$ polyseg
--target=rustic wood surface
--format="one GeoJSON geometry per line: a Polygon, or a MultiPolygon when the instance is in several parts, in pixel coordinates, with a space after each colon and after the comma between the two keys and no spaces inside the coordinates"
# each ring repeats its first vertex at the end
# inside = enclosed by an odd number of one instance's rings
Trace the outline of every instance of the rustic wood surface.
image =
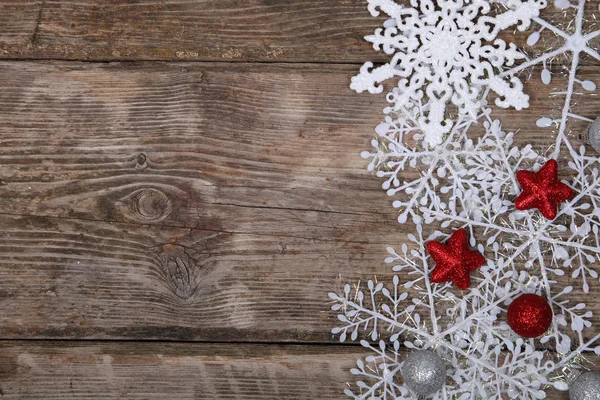
{"type": "MultiPolygon", "coordinates": [[[[386,54],[375,52],[362,37],[372,33],[387,17],[383,14],[375,21],[367,11],[363,0],[188,0],[184,1],[174,0],[1,0],[0,5],[0,57],[14,59],[123,60],[166,60],[283,62],[362,63],[369,59],[377,61],[388,61],[386,54]]],[[[527,49],[526,40],[530,32],[505,30],[500,34],[502,38],[527,49]]],[[[563,13],[551,6],[542,11],[547,20],[559,19],[563,13]]],[[[587,9],[590,15],[598,11],[597,0],[590,0],[587,9]]],[[[397,0],[401,4],[410,5],[410,0],[397,0]]],[[[547,35],[550,42],[555,39],[547,35]]]]}
{"type": "MultiPolygon", "coordinates": [[[[95,399],[146,400],[176,399],[180,400],[217,399],[343,399],[341,392],[353,378],[349,371],[356,365],[356,359],[364,355],[360,348],[348,346],[233,344],[148,343],[110,342],[99,343],[73,342],[38,342],[0,341],[0,399],[5,400],[26,399],[30,400],[67,399],[89,400],[95,399]]],[[[546,399],[553,400],[568,400],[567,393],[553,392],[546,399]]],[[[590,362],[599,362],[598,357],[590,357],[590,362]]]]}
{"type": "MultiPolygon", "coordinates": [[[[330,332],[337,318],[329,309],[327,292],[338,290],[343,283],[370,279],[389,280],[392,273],[383,261],[386,246],[402,243],[415,226],[397,224],[391,202],[358,154],[368,148],[385,102],[384,96],[358,95],[347,87],[363,60],[387,60],[361,38],[378,27],[361,1],[351,0],[218,0],[157,1],[141,0],[56,0],[34,1],[0,0],[0,399],[166,399],[341,398],[355,360],[365,353],[357,345],[337,346],[330,332]]],[[[506,130],[518,131],[517,144],[531,143],[540,151],[553,142],[551,133],[534,125],[536,118],[559,103],[548,94],[560,85],[561,59],[551,66],[556,73],[551,87],[533,79],[527,85],[532,108],[520,112],[496,110],[506,130]]],[[[600,112],[598,91],[577,104],[577,112],[592,118],[600,112]]],[[[595,313],[593,322],[600,327],[600,299],[589,296],[585,300],[595,313]]],[[[581,76],[598,76],[600,68],[585,58],[581,76]]],[[[504,38],[523,44],[528,33],[509,33],[504,38]]],[[[572,124],[574,137],[584,125],[572,124]]],[[[567,398],[553,392],[551,399],[567,398]]]]}
{"type": "MultiPolygon", "coordinates": [[[[400,244],[415,227],[395,224],[396,210],[358,154],[365,148],[380,117],[372,108],[384,106],[380,97],[354,95],[346,86],[354,66],[335,66],[326,70],[314,65],[198,64],[129,63],[117,64],[0,62],[1,165],[0,231],[3,236],[0,269],[6,309],[0,316],[0,338],[45,337],[284,341],[334,341],[329,332],[336,318],[327,308],[327,292],[339,289],[343,282],[390,277],[391,271],[383,262],[386,244],[400,244]]],[[[546,87],[532,79],[529,90],[539,95],[515,127],[524,130],[517,140],[545,150],[552,140],[545,129],[535,127],[535,115],[553,106],[546,87]]],[[[590,103],[584,103],[583,112],[590,114],[590,103]]],[[[591,298],[593,309],[599,299],[591,298]]]]}

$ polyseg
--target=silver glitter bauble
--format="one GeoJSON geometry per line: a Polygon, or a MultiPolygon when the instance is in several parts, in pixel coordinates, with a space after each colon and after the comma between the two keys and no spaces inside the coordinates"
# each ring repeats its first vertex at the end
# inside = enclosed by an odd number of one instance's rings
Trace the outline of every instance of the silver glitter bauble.
{"type": "Polygon", "coordinates": [[[585,372],[578,377],[573,383],[569,385],[569,400],[600,400],[600,373],[590,372],[585,372]]]}
{"type": "Polygon", "coordinates": [[[585,142],[589,144],[593,147],[595,151],[600,153],[600,116],[594,121],[592,122],[586,132],[585,137],[585,142]]]}
{"type": "Polygon", "coordinates": [[[438,355],[431,351],[427,350],[413,351],[407,358],[402,368],[402,375],[406,386],[415,394],[420,397],[431,395],[441,389],[445,382],[446,378],[446,367],[444,362],[438,355]]]}

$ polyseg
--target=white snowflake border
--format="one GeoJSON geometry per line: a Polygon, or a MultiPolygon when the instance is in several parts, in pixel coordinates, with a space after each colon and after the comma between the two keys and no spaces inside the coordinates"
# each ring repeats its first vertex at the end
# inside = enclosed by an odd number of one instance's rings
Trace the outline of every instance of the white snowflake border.
{"type": "MultiPolygon", "coordinates": [[[[360,342],[379,355],[367,357],[366,364],[360,361],[353,373],[368,378],[371,382],[357,381],[359,392],[346,391],[351,397],[359,399],[386,399],[409,394],[398,377],[402,362],[398,352],[401,345],[410,348],[433,348],[451,364],[451,384],[446,385],[439,398],[469,398],[494,399],[506,394],[513,398],[537,399],[545,397],[544,386],[552,383],[558,388],[565,390],[565,378],[559,374],[585,351],[594,351],[600,355],[600,346],[593,347],[598,338],[586,342],[583,331],[591,326],[592,312],[585,310],[585,303],[570,304],[567,295],[573,291],[573,286],[562,286],[556,281],[577,258],[589,259],[600,254],[600,248],[586,244],[592,236],[598,239],[598,222],[594,215],[583,214],[584,210],[597,209],[582,200],[590,196],[575,198],[560,210],[563,218],[584,219],[578,225],[572,222],[569,242],[553,238],[567,228],[558,220],[547,221],[534,213],[512,211],[511,199],[519,191],[514,173],[525,166],[540,165],[544,160],[528,146],[521,150],[513,144],[513,135],[504,133],[498,121],[491,120],[489,109],[479,113],[487,133],[474,142],[465,136],[470,125],[459,119],[453,131],[444,144],[431,151],[406,147],[402,136],[411,130],[389,120],[378,127],[382,141],[374,141],[376,152],[362,154],[371,158],[371,170],[382,163],[387,167],[377,170],[390,196],[404,196],[393,204],[402,210],[398,219],[404,223],[410,216],[420,236],[408,235],[413,247],[403,245],[400,254],[390,248],[387,263],[395,263],[393,270],[415,278],[402,283],[396,275],[391,290],[369,281],[366,289],[345,287],[343,294],[330,294],[342,325],[331,331],[342,340],[357,340],[361,331],[366,331],[371,340],[380,340],[380,345],[373,348],[367,341],[360,342]],[[451,284],[437,285],[429,283],[429,269],[432,263],[424,251],[426,241],[445,239],[447,235],[437,231],[427,238],[422,237],[423,225],[433,223],[447,229],[462,227],[468,230],[472,245],[487,256],[488,264],[473,276],[475,286],[465,295],[455,292],[451,284]],[[552,345],[560,356],[560,361],[549,361],[545,352],[537,351],[533,340],[523,341],[505,325],[502,315],[513,298],[525,292],[543,293],[549,298],[555,317],[553,326],[540,342],[552,345]],[[418,165],[426,168],[415,180],[402,181],[399,172],[418,165]],[[564,330],[570,328],[577,338],[574,343],[564,330]],[[408,302],[410,289],[418,292],[408,302]],[[555,255],[548,264],[548,250],[555,255]],[[382,334],[389,338],[389,344],[381,340],[382,334]],[[483,244],[474,238],[486,238],[483,244]]],[[[596,181],[598,171],[588,165],[572,164],[579,172],[579,193],[593,193],[600,200],[600,183],[596,181]]],[[[585,275],[598,276],[586,263],[580,263],[572,272],[574,278],[582,277],[585,291],[585,275]]]]}
{"type": "MultiPolygon", "coordinates": [[[[534,45],[546,28],[565,41],[561,47],[509,69],[501,69],[522,56],[500,57],[504,62],[495,69],[497,80],[509,77],[511,81],[519,71],[537,64],[543,64],[542,81],[548,85],[552,77],[545,63],[560,54],[570,53],[572,57],[567,86],[563,93],[564,101],[560,118],[542,117],[537,126],[556,126],[558,130],[553,156],[566,149],[571,160],[568,165],[576,177],[569,184],[576,190],[576,197],[563,205],[557,220],[547,221],[533,213],[512,211],[512,200],[519,189],[513,175],[522,164],[537,168],[544,160],[527,146],[522,149],[512,146],[512,134],[505,134],[484,106],[488,92],[495,89],[487,81],[474,88],[477,94],[464,103],[448,96],[442,105],[429,89],[438,90],[437,82],[426,74],[414,81],[403,79],[387,98],[395,105],[386,109],[386,121],[376,128],[380,138],[373,141],[374,152],[363,152],[363,157],[372,159],[369,168],[385,179],[383,186],[390,196],[399,196],[393,205],[400,210],[399,222],[412,218],[420,237],[410,236],[415,251],[403,245],[400,254],[391,249],[387,262],[395,264],[394,271],[403,270],[416,278],[404,283],[394,276],[392,290],[368,281],[366,289],[346,285],[342,294],[330,294],[342,325],[332,331],[343,340],[356,340],[363,329],[378,346],[360,341],[375,354],[358,363],[352,373],[358,376],[358,391],[346,390],[348,396],[358,399],[395,399],[410,395],[400,379],[401,357],[399,353],[401,343],[410,348],[433,348],[451,364],[449,383],[434,398],[485,399],[515,398],[536,399],[545,397],[544,387],[552,383],[556,389],[567,390],[565,371],[578,362],[585,351],[600,355],[599,336],[585,339],[584,330],[590,327],[592,314],[583,303],[570,304],[568,298],[573,286],[561,286],[556,280],[570,270],[572,280],[580,280],[584,293],[589,291],[589,279],[599,278],[592,265],[600,259],[598,158],[586,155],[584,146],[573,145],[567,134],[567,122],[570,118],[591,121],[572,111],[572,101],[577,85],[588,91],[596,90],[595,82],[577,79],[580,54],[584,52],[599,60],[600,56],[589,44],[600,32],[583,33],[584,0],[574,5],[565,0],[557,0],[555,5],[576,9],[573,32],[569,33],[539,18],[536,11],[522,23],[527,27],[532,20],[541,27],[529,36],[528,44],[534,45]],[[425,241],[445,239],[445,235],[437,231],[423,239],[423,223],[455,228],[464,227],[471,233],[471,244],[484,248],[472,238],[485,238],[489,261],[475,280],[474,287],[466,296],[457,296],[450,285],[431,285],[428,280],[429,261],[423,250],[425,241]],[[543,293],[549,299],[555,316],[553,326],[540,342],[553,346],[559,358],[549,361],[549,352],[537,350],[533,340],[524,341],[509,330],[500,316],[513,298],[523,292],[543,293]],[[466,136],[468,128],[479,119],[484,121],[485,135],[474,142],[466,136]],[[401,172],[418,165],[426,168],[417,178],[403,180],[401,172]],[[460,109],[458,119],[447,118],[446,103],[450,101],[460,109]],[[408,136],[422,141],[426,148],[406,146],[408,136]],[[401,96],[414,83],[408,91],[416,96],[401,96]],[[576,334],[573,341],[565,329],[576,334]],[[411,290],[417,293],[409,300],[411,290]]],[[[436,55],[401,35],[408,27],[402,23],[402,14],[414,23],[423,18],[422,27],[428,27],[431,36],[439,26],[439,14],[415,14],[389,0],[369,0],[369,10],[376,16],[378,8],[394,18],[368,39],[389,54],[407,49],[430,58],[436,55]]],[[[370,71],[372,64],[366,63],[352,86],[358,90],[381,91],[380,82],[392,76],[404,76],[396,72],[397,63],[410,52],[406,51],[381,68],[370,71]]],[[[525,3],[531,6],[535,2],[501,1],[510,11],[525,3]]],[[[467,7],[453,9],[447,14],[459,19],[467,7]]],[[[454,27],[463,28],[476,19],[467,19],[454,27]]],[[[449,85],[443,89],[451,92],[462,87],[449,85]]],[[[472,5],[490,2],[466,0],[472,5]]],[[[502,17],[513,22],[516,15],[502,17]]],[[[483,4],[482,15],[490,10],[483,4]]],[[[507,48],[501,44],[498,48],[501,53],[507,48]]],[[[498,106],[509,106],[500,99],[498,106]]],[[[511,87],[522,89],[519,82],[511,87]]],[[[417,67],[410,73],[419,75],[417,67]]]]}

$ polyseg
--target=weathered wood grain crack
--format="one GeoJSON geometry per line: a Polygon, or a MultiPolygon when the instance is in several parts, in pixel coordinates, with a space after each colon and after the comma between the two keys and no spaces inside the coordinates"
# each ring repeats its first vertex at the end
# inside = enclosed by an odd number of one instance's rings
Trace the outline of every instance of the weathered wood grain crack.
{"type": "Polygon", "coordinates": [[[41,22],[42,22],[43,10],[44,10],[45,0],[42,0],[41,4],[40,5],[38,14],[33,33],[30,41],[29,46],[33,48],[36,44],[41,22]]]}
{"type": "Polygon", "coordinates": [[[231,206],[244,208],[257,209],[292,211],[310,212],[319,213],[335,214],[353,216],[378,214],[383,215],[383,213],[372,210],[366,209],[365,212],[346,212],[331,210],[319,209],[303,208],[285,207],[269,206],[253,205],[243,204],[224,202],[207,202],[206,204],[214,205],[231,206]]]}

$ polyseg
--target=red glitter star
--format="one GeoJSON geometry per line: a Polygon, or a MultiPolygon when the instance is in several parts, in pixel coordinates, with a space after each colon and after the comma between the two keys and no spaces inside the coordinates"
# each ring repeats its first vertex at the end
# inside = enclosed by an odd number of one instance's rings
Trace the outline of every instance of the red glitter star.
{"type": "Polygon", "coordinates": [[[460,229],[452,233],[447,245],[433,241],[427,243],[426,247],[428,252],[436,264],[432,272],[430,278],[432,282],[439,283],[451,281],[460,289],[464,290],[470,287],[470,272],[482,266],[485,262],[485,258],[478,252],[469,250],[466,229],[460,229]]]}
{"type": "Polygon", "coordinates": [[[539,209],[543,216],[549,220],[556,218],[559,204],[564,201],[572,198],[574,193],[572,189],[565,184],[558,181],[558,164],[556,160],[550,159],[538,172],[534,172],[522,170],[518,171],[516,176],[523,190],[515,201],[515,207],[519,210],[526,210],[535,208],[539,209]]]}

